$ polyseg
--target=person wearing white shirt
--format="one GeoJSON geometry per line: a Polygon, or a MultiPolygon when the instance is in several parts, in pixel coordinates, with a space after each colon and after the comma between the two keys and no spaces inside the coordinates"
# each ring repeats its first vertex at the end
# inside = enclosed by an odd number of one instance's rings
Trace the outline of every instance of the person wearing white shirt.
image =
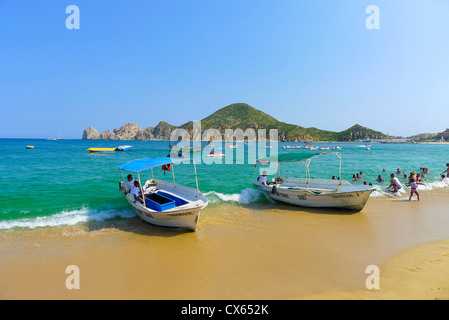
{"type": "MultiPolygon", "coordinates": [[[[135,180],[134,180],[132,175],[130,173],[127,177],[127,181],[125,181],[125,185],[127,193],[128,191],[129,193],[134,186],[134,184],[135,180]]],[[[119,182],[119,187],[121,191],[122,186],[121,182],[119,182]]]]}
{"type": "Polygon", "coordinates": [[[393,188],[393,190],[389,190],[393,193],[397,193],[401,188],[402,190],[402,185],[397,177],[396,178],[394,174],[391,174],[391,178],[392,178],[390,186],[387,189],[393,188]]]}
{"type": "Polygon", "coordinates": [[[263,175],[258,178],[258,184],[261,185],[267,186],[270,183],[267,180],[266,174],[267,175],[266,171],[263,171],[263,175]]]}
{"type": "Polygon", "coordinates": [[[134,185],[130,191],[130,194],[133,196],[134,200],[139,202],[143,204],[143,200],[142,191],[140,186],[139,181],[134,181],[134,185]]]}

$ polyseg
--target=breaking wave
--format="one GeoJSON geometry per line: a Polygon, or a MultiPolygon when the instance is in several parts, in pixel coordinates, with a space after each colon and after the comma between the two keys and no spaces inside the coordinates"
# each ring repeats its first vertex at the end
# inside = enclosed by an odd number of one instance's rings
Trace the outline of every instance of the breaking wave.
{"type": "Polygon", "coordinates": [[[71,226],[79,223],[94,222],[99,222],[115,218],[121,218],[126,219],[135,217],[135,213],[131,210],[118,210],[114,209],[104,210],[96,210],[85,208],[79,210],[69,211],[65,211],[55,214],[47,216],[0,221],[0,230],[9,230],[17,228],[24,228],[33,229],[42,227],[71,226]]]}
{"type": "Polygon", "coordinates": [[[272,201],[263,191],[251,188],[247,188],[238,193],[230,194],[226,194],[220,193],[213,191],[206,193],[205,194],[211,204],[214,204],[222,202],[235,202],[241,204],[248,204],[258,202],[268,202],[272,201]]]}

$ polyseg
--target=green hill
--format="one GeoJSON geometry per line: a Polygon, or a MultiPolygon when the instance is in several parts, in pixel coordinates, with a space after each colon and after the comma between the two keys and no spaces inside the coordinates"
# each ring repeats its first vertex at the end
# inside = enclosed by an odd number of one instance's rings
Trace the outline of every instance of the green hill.
{"type": "Polygon", "coordinates": [[[388,136],[378,131],[375,131],[371,129],[364,127],[360,125],[357,124],[352,127],[342,132],[338,133],[337,138],[338,141],[352,141],[361,139],[364,140],[384,139],[388,136]]]}
{"type": "MultiPolygon", "coordinates": [[[[387,137],[384,134],[359,125],[356,125],[342,132],[335,132],[317,129],[318,128],[305,128],[300,126],[279,121],[271,116],[244,103],[236,103],[222,108],[205,118],[201,120],[202,133],[208,129],[218,129],[223,136],[222,139],[225,140],[226,129],[240,129],[244,131],[248,129],[253,129],[257,136],[257,130],[262,129],[266,130],[267,138],[269,138],[269,130],[277,128],[279,141],[293,142],[295,140],[307,142],[318,141],[352,141],[360,139],[383,139],[387,137]]],[[[126,139],[137,140],[170,140],[171,132],[178,127],[167,123],[162,120],[155,128],[149,127],[143,130],[135,124],[128,124],[119,129],[114,129],[114,135],[107,130],[100,135],[94,128],[87,128],[83,133],[83,139],[103,139],[122,140],[126,139]]],[[[191,121],[179,127],[188,131],[191,137],[193,137],[193,122],[191,121]]]]}
{"type": "MultiPolygon", "coordinates": [[[[357,125],[340,133],[312,128],[307,128],[279,121],[271,116],[244,103],[235,103],[221,109],[201,120],[202,130],[211,129],[218,129],[223,135],[226,129],[240,129],[245,130],[250,128],[255,130],[260,129],[267,129],[267,136],[270,129],[278,129],[279,137],[279,141],[293,141],[297,140],[302,141],[350,141],[358,139],[378,139],[386,137],[382,133],[357,125]],[[356,137],[355,139],[350,137],[356,137]]],[[[187,122],[180,127],[192,133],[193,122],[187,122]]]]}

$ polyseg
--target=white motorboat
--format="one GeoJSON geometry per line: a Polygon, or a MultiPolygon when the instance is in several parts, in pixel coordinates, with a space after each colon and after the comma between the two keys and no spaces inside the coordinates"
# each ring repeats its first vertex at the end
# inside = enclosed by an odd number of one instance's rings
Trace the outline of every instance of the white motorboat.
{"type": "MultiPolygon", "coordinates": [[[[279,154],[277,159],[274,157],[265,157],[256,161],[262,165],[274,162],[302,162],[306,167],[306,178],[286,178],[280,176],[278,167],[278,173],[268,185],[263,185],[256,181],[253,186],[266,192],[272,200],[288,203],[293,205],[305,207],[342,209],[354,211],[361,211],[365,206],[371,194],[374,190],[373,186],[357,185],[353,185],[346,181],[339,180],[317,179],[311,179],[310,175],[309,166],[312,159],[318,156],[330,153],[322,153],[318,154],[307,153],[279,154]]],[[[341,175],[341,153],[331,153],[337,155],[340,160],[340,177],[341,175]]]]}
{"type": "Polygon", "coordinates": [[[122,145],[124,146],[120,146],[116,147],[116,151],[128,151],[133,147],[129,145],[122,145]]]}
{"type": "Polygon", "coordinates": [[[207,156],[207,157],[216,158],[222,158],[226,156],[222,153],[218,152],[211,151],[213,152],[210,152],[207,156]]]}
{"type": "Polygon", "coordinates": [[[208,199],[199,191],[195,163],[193,163],[195,171],[196,189],[176,184],[174,172],[174,164],[187,160],[182,158],[178,159],[168,157],[156,159],[144,159],[132,161],[116,167],[121,170],[123,179],[120,183],[120,189],[127,200],[137,213],[140,218],[149,223],[160,226],[181,228],[196,231],[201,210],[205,208],[208,204],[208,199]],[[138,180],[141,187],[141,193],[144,197],[145,201],[140,202],[136,201],[134,197],[127,188],[123,171],[138,173],[138,180]],[[172,171],[173,175],[173,183],[154,179],[153,170],[156,167],[163,167],[163,170],[172,171]],[[147,180],[143,186],[141,182],[141,173],[145,171],[151,171],[151,179],[147,180]]]}

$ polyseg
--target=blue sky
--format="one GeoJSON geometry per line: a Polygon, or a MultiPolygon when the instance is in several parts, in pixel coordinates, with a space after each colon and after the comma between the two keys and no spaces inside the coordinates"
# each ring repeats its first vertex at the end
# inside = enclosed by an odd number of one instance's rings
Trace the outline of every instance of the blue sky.
{"type": "Polygon", "coordinates": [[[239,0],[101,1],[97,0],[47,1],[0,0],[0,138],[19,137],[42,138],[51,137],[80,138],[85,127],[93,126],[100,131],[117,128],[128,122],[133,122],[144,128],[155,125],[162,120],[178,126],[190,120],[200,120],[220,108],[235,102],[245,102],[283,121],[303,126],[338,131],[344,130],[356,123],[394,135],[411,135],[417,132],[439,132],[449,127],[449,2],[445,0],[369,0],[239,0]],[[66,7],[73,4],[80,8],[80,30],[69,30],[65,27],[66,7]],[[373,4],[380,8],[380,30],[369,30],[365,27],[366,7],[373,4]]]}

